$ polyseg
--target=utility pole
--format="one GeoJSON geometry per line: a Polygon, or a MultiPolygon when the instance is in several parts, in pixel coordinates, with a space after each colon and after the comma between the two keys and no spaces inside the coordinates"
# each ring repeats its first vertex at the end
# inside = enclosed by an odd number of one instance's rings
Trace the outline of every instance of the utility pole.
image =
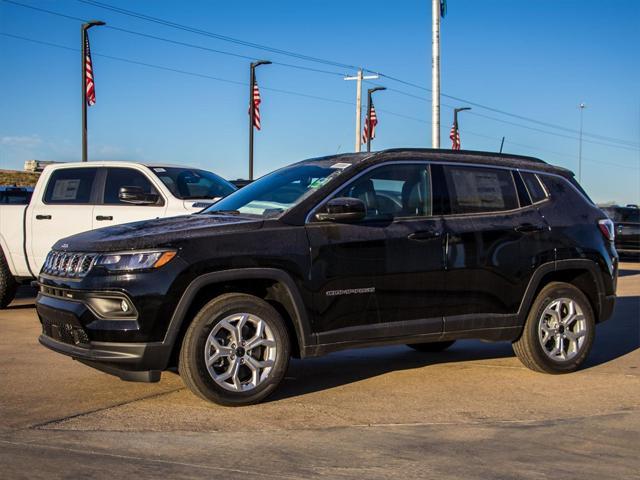
{"type": "Polygon", "coordinates": [[[366,120],[367,124],[366,127],[368,132],[367,137],[367,152],[371,151],[372,128],[371,117],[372,94],[377,91],[386,90],[386,87],[376,87],[372,89],[368,89],[367,104],[367,109],[366,120]]]}
{"type": "Polygon", "coordinates": [[[271,64],[271,61],[261,60],[256,62],[252,62],[250,65],[249,99],[249,180],[253,180],[254,172],[254,126],[255,116],[254,93],[254,86],[256,82],[255,75],[255,70],[257,66],[271,64]]]}
{"type": "Polygon", "coordinates": [[[87,87],[86,56],[87,32],[91,27],[105,25],[104,21],[93,20],[81,25],[81,87],[82,109],[82,161],[87,162],[87,153],[88,149],[87,144],[87,87]]]}
{"type": "Polygon", "coordinates": [[[581,183],[582,169],[582,148],[583,126],[583,112],[586,107],[586,103],[580,103],[579,107],[580,111],[580,122],[579,145],[579,155],[578,178],[578,182],[581,183]]]}
{"type": "Polygon", "coordinates": [[[505,135],[504,137],[503,135],[500,147],[500,151],[498,152],[502,153],[505,139],[505,135]]]}
{"type": "Polygon", "coordinates": [[[363,70],[359,69],[356,76],[349,77],[345,77],[344,80],[356,80],[356,118],[355,141],[355,152],[361,152],[361,108],[362,80],[372,80],[380,77],[377,75],[363,76],[363,70]]]}
{"type": "Polygon", "coordinates": [[[441,6],[441,0],[432,0],[432,148],[440,148],[440,28],[441,6]]]}

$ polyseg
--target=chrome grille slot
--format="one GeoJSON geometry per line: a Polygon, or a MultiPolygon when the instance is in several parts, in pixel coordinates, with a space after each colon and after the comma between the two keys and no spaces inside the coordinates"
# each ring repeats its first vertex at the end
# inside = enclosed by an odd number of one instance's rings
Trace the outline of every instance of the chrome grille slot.
{"type": "Polygon", "coordinates": [[[48,275],[71,278],[80,278],[85,276],[90,270],[97,255],[93,254],[89,254],[73,252],[67,252],[51,251],[47,256],[42,269],[42,272],[48,275]]]}

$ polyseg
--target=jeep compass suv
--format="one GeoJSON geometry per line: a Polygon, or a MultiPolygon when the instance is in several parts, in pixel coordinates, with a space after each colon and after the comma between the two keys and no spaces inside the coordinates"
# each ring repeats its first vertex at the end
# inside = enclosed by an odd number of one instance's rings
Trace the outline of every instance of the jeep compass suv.
{"type": "Polygon", "coordinates": [[[596,325],[610,317],[614,305],[618,263],[612,221],[589,200],[570,172],[529,157],[467,151],[403,149],[311,159],[274,171],[197,214],[113,226],[69,237],[55,244],[40,274],[37,308],[43,331],[39,341],[47,347],[126,380],[157,381],[164,370],[177,368],[186,385],[199,397],[229,406],[256,403],[274,391],[284,376],[290,356],[305,358],[347,348],[404,343],[421,352],[442,351],[458,339],[474,338],[510,342],[521,361],[532,370],[551,373],[573,372],[584,362],[593,343],[596,325]]]}

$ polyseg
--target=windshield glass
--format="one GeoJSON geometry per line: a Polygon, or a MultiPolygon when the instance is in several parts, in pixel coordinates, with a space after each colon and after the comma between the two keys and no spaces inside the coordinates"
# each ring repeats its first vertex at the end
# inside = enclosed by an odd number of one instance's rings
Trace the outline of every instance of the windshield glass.
{"type": "Polygon", "coordinates": [[[173,167],[150,167],[151,170],[171,192],[175,196],[180,199],[186,200],[195,199],[209,199],[225,197],[236,190],[234,186],[222,178],[210,172],[204,170],[173,167]]]}
{"type": "Polygon", "coordinates": [[[298,164],[272,173],[261,178],[208,208],[203,213],[214,213],[223,211],[267,217],[277,216],[301,201],[317,189],[342,172],[344,167],[340,164],[322,166],[315,164],[298,164]]]}

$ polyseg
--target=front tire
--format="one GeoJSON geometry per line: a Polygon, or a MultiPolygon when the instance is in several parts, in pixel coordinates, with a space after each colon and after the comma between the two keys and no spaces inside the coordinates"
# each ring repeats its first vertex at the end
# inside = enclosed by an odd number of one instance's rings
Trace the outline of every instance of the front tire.
{"type": "Polygon", "coordinates": [[[286,326],[280,314],[264,300],[247,294],[232,293],[222,295],[207,303],[195,316],[184,337],[180,353],[179,370],[183,381],[192,392],[206,400],[228,406],[237,406],[253,404],[261,401],[274,391],[286,373],[290,355],[290,342],[286,326]]]}
{"type": "Polygon", "coordinates": [[[559,282],[552,282],[543,288],[536,298],[531,308],[521,336],[513,345],[514,351],[523,364],[534,371],[556,374],[573,372],[579,368],[590,352],[595,337],[595,322],[594,315],[590,302],[582,291],[570,284],[559,282]]]}
{"type": "Polygon", "coordinates": [[[17,284],[9,268],[3,252],[0,248],[0,310],[5,308],[14,300],[17,288],[17,284]]]}

